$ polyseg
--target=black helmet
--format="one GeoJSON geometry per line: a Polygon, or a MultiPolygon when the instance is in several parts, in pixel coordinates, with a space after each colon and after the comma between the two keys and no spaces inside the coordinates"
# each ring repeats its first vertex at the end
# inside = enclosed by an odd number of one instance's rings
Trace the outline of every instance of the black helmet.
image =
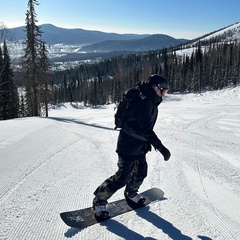
{"type": "Polygon", "coordinates": [[[147,80],[147,82],[151,87],[155,85],[155,86],[159,86],[159,84],[162,88],[163,89],[169,89],[169,84],[167,80],[163,76],[156,74],[154,74],[150,76],[147,80]]]}

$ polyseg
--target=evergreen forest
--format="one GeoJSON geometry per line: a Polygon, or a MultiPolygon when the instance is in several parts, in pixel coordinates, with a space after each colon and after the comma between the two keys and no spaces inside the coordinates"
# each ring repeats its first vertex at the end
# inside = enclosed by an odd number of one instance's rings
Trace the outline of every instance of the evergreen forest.
{"type": "Polygon", "coordinates": [[[181,48],[175,49],[171,48],[142,53],[124,55],[107,59],[90,64],[81,64],[78,68],[52,73],[50,91],[50,97],[52,105],[61,102],[82,102],[88,106],[105,104],[118,102],[121,98],[123,92],[128,88],[136,86],[137,82],[146,80],[152,74],[156,73],[164,75],[168,80],[170,84],[170,89],[169,93],[198,93],[220,89],[229,86],[237,86],[240,82],[240,44],[235,42],[231,43],[213,43],[209,45],[202,46],[200,41],[195,49],[190,55],[177,55],[175,51],[181,48]]]}

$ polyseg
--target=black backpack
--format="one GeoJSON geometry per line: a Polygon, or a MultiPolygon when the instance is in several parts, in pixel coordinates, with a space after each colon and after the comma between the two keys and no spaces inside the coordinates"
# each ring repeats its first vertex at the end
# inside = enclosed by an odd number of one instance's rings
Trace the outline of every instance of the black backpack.
{"type": "Polygon", "coordinates": [[[114,116],[115,118],[115,128],[113,129],[121,128],[128,122],[136,120],[136,116],[135,111],[136,102],[140,99],[140,93],[139,89],[135,88],[132,88],[123,93],[122,98],[117,107],[116,106],[117,110],[114,116]]]}

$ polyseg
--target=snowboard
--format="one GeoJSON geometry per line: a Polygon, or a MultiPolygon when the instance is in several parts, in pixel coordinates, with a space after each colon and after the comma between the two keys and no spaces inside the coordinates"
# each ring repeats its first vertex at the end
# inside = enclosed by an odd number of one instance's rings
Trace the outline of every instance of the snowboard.
{"type": "MultiPolygon", "coordinates": [[[[107,208],[109,212],[109,217],[102,221],[106,221],[106,220],[114,217],[131,211],[135,209],[143,207],[151,203],[152,202],[157,201],[162,199],[164,195],[164,193],[161,189],[157,188],[152,188],[150,189],[140,193],[142,196],[146,198],[146,199],[143,206],[138,206],[129,204],[125,199],[126,198],[122,199],[112,202],[108,203],[107,208]]],[[[99,222],[95,217],[94,215],[94,211],[92,207],[88,207],[88,208],[72,211],[64,212],[60,213],[60,216],[63,221],[70,227],[83,229],[87,227],[95,224],[99,222]]]]}

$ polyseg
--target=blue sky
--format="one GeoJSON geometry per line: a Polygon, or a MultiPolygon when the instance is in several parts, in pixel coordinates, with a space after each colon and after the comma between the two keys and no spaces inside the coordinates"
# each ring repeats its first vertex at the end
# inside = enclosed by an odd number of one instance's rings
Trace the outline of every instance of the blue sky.
{"type": "MultiPolygon", "coordinates": [[[[39,4],[35,9],[37,14],[38,24],[51,23],[59,27],[70,28],[80,28],[88,30],[97,30],[106,32],[127,33],[131,33],[166,34],[176,38],[185,38],[192,39],[227,26],[240,21],[240,0],[147,0],[38,0],[39,4]]],[[[25,25],[25,17],[28,0],[9,0],[1,4],[0,22],[4,23],[6,27],[10,28],[25,25]]]]}

